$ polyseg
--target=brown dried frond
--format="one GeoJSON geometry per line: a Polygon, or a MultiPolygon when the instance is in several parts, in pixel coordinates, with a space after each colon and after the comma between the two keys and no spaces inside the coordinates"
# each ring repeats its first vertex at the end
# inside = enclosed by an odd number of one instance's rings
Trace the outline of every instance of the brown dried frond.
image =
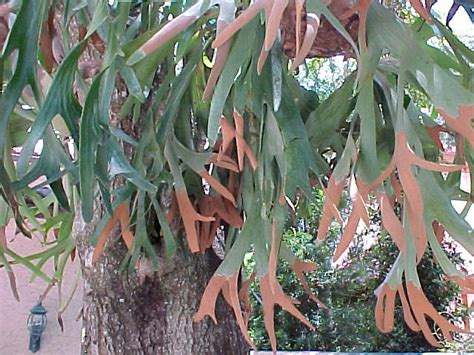
{"type": "MultiPolygon", "coordinates": [[[[349,43],[329,22],[326,18],[322,17],[319,26],[316,38],[306,58],[323,57],[332,57],[338,55],[343,55],[347,57],[354,56],[353,49],[349,43]]],[[[290,58],[295,58],[297,53],[298,44],[296,43],[297,35],[296,17],[297,11],[294,0],[291,0],[283,16],[280,26],[282,37],[282,48],[284,53],[290,58]]],[[[333,0],[328,7],[345,28],[356,43],[359,23],[359,18],[357,13],[347,17],[347,13],[351,10],[353,3],[347,0],[333,0]]],[[[307,14],[304,8],[301,14],[301,21],[300,32],[297,38],[304,38],[307,25],[307,14]]]]}

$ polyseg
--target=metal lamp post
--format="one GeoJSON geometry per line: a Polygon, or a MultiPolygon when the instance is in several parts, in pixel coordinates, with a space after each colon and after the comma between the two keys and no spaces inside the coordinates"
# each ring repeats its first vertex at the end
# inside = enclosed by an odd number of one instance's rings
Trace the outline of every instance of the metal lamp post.
{"type": "Polygon", "coordinates": [[[46,309],[41,305],[43,304],[39,303],[32,308],[28,317],[27,322],[28,329],[30,333],[29,344],[29,350],[34,353],[38,351],[40,348],[41,335],[45,328],[47,323],[46,313],[47,313],[46,309]]]}

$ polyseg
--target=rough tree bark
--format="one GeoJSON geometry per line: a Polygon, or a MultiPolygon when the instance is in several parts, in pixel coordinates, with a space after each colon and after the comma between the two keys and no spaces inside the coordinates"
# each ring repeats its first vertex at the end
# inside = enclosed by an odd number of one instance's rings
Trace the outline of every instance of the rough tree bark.
{"type": "Polygon", "coordinates": [[[83,343],[83,353],[93,355],[114,354],[245,354],[248,347],[242,337],[229,307],[220,298],[216,307],[217,325],[209,319],[197,323],[193,323],[193,317],[198,308],[201,296],[208,281],[219,262],[212,250],[203,255],[191,255],[182,250],[171,259],[162,261],[159,271],[141,281],[137,275],[132,275],[120,267],[127,250],[118,236],[118,231],[111,236],[98,262],[92,266],[92,248],[89,242],[94,223],[85,226],[80,217],[75,220],[73,231],[82,266],[84,285],[83,314],[83,325],[85,332],[83,343]]]}

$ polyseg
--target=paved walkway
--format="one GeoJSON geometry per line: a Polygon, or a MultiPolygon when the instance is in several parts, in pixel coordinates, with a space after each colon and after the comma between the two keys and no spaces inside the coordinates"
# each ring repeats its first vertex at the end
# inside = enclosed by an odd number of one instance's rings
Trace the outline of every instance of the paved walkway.
{"type": "MultiPolygon", "coordinates": [[[[0,268],[0,355],[27,355],[32,353],[28,351],[28,343],[29,335],[26,324],[27,319],[30,309],[35,305],[38,298],[44,291],[47,285],[43,280],[39,279],[29,282],[31,273],[21,266],[13,266],[16,277],[17,286],[21,302],[16,301],[12,295],[7,277],[4,270],[0,268]]],[[[81,322],[76,320],[81,308],[81,287],[79,286],[69,306],[63,314],[64,332],[62,332],[56,319],[59,307],[57,286],[51,289],[43,303],[48,312],[48,323],[42,337],[40,350],[35,354],[42,355],[67,355],[80,354],[81,322]]],[[[15,226],[11,224],[7,229],[7,235],[8,245],[16,252],[21,255],[27,255],[39,251],[41,247],[39,239],[28,240],[20,235],[14,237],[15,226]]],[[[62,288],[63,298],[67,298],[76,279],[77,262],[68,264],[62,288]]],[[[45,270],[52,271],[52,264],[45,265],[45,270]]]]}

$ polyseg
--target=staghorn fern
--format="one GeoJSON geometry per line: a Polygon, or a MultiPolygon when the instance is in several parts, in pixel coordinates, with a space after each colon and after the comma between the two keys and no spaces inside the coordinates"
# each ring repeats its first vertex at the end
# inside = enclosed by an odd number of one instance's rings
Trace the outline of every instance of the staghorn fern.
{"type": "Polygon", "coordinates": [[[119,2],[112,6],[101,0],[85,2],[24,0],[0,7],[0,25],[9,30],[1,57],[3,90],[0,100],[0,178],[4,226],[12,215],[23,234],[57,232],[53,247],[25,259],[12,252],[1,234],[0,259],[15,286],[8,259],[24,265],[49,282],[60,277],[65,262],[75,247],[69,235],[77,202],[86,223],[102,210],[101,219],[91,241],[95,246],[93,261],[100,257],[111,229],[119,222],[133,269],[144,259],[158,265],[153,238],[147,233],[146,216],[155,215],[160,223],[167,253],[175,252],[177,238],[168,224],[182,226],[191,252],[200,252],[211,246],[216,231],[224,225],[226,250],[224,259],[204,293],[196,321],[207,315],[214,319],[214,302],[221,291],[232,308],[242,332],[247,335],[248,311],[247,281],[239,291],[239,276],[245,254],[252,249],[263,303],[264,322],[274,350],[276,346],[273,316],[276,303],[312,328],[295,306],[297,302],[284,294],[275,276],[279,258],[287,261],[308,291],[303,273],[316,267],[295,257],[281,240],[285,220],[304,199],[313,199],[311,184],[318,183],[324,188],[324,206],[317,237],[322,240],[334,219],[345,227],[334,258],[338,258],[349,244],[360,221],[367,223],[366,203],[370,194],[379,200],[383,224],[399,249],[399,257],[379,290],[375,313],[378,328],[385,333],[393,329],[395,296],[401,297],[406,322],[414,331],[421,331],[432,345],[438,344],[427,325],[426,317],[436,322],[448,341],[452,332],[463,331],[443,319],[425,298],[416,268],[429,244],[446,275],[467,290],[474,290],[474,279],[454,267],[444,255],[440,242],[445,232],[472,254],[474,249],[473,229],[451,205],[452,199],[471,203],[473,195],[460,189],[460,173],[472,175],[474,139],[474,101],[472,73],[474,54],[434,18],[421,0],[409,1],[422,18],[410,27],[376,1],[361,0],[355,2],[310,0],[259,0],[237,4],[232,0],[184,2],[119,2]],[[306,98],[304,90],[296,84],[281,48],[293,58],[294,69],[308,56],[342,54],[357,58],[357,71],[330,97],[321,103],[303,120],[299,104],[306,98]],[[454,136],[457,144],[455,164],[440,163],[443,149],[435,132],[446,131],[454,136]],[[404,88],[408,85],[423,93],[436,110],[429,116],[417,109],[404,88]],[[353,206],[345,224],[338,210],[340,195],[348,186],[353,206]],[[61,261],[53,279],[40,270],[45,261],[61,254],[61,261]],[[450,47],[446,52],[428,45],[427,39],[437,36],[445,39],[450,47]],[[40,199],[35,190],[49,184],[55,198],[40,199]],[[24,123],[15,133],[23,131],[23,139],[14,139],[9,128],[15,119],[24,123]],[[37,162],[29,162],[40,139],[44,146],[37,162]],[[118,91],[126,93],[119,108],[110,106],[118,91]],[[18,163],[11,162],[11,148],[22,147],[18,163]],[[75,148],[68,154],[61,138],[70,138],[75,148]],[[164,205],[160,196],[173,189],[169,204],[164,205]],[[27,210],[25,198],[32,195],[36,208],[27,210]],[[395,202],[402,206],[401,220],[393,211],[395,202]],[[193,142],[204,139],[206,149],[196,149],[193,142]],[[207,55],[211,47],[215,49],[213,65],[207,55]],[[44,203],[53,205],[53,214],[46,213],[44,203]]]}

